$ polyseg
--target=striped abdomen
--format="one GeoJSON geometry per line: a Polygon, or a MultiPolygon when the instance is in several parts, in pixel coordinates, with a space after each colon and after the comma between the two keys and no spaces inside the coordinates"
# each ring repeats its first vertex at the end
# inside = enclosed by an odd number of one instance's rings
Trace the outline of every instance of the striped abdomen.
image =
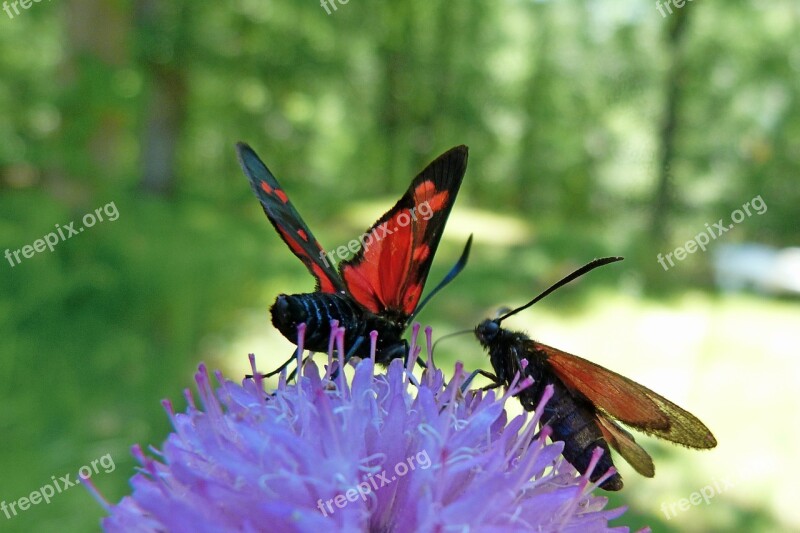
{"type": "Polygon", "coordinates": [[[297,326],[301,323],[306,323],[305,349],[317,352],[327,352],[331,332],[330,321],[336,319],[340,326],[345,328],[345,349],[353,345],[356,339],[364,334],[365,320],[365,310],[356,304],[347,296],[333,293],[317,293],[288,295],[280,294],[271,308],[272,323],[288,340],[297,343],[297,326]]]}
{"type": "MultiPolygon", "coordinates": [[[[585,473],[594,450],[598,445],[604,452],[590,477],[593,482],[603,475],[613,464],[608,445],[597,423],[595,408],[580,396],[573,395],[557,377],[547,362],[547,354],[537,349],[535,344],[526,334],[502,329],[494,321],[486,320],[476,328],[476,337],[489,350],[491,363],[497,377],[508,386],[520,370],[520,363],[524,358],[528,363],[523,375],[533,379],[533,384],[516,395],[526,410],[534,411],[538,405],[544,392],[546,385],[552,383],[554,387],[554,394],[545,407],[540,421],[542,425],[549,425],[553,431],[551,440],[564,442],[563,457],[581,473],[585,473]]],[[[600,486],[607,490],[618,490],[622,488],[622,477],[616,472],[600,486]]]]}
{"type": "MultiPolygon", "coordinates": [[[[555,441],[564,441],[563,457],[581,473],[586,471],[594,449],[599,446],[604,451],[590,478],[594,482],[604,474],[613,464],[609,448],[597,423],[594,409],[585,405],[583,400],[572,395],[558,380],[553,379],[554,394],[544,409],[541,422],[550,426],[553,431],[551,438],[555,441]]],[[[616,473],[600,485],[607,490],[620,490],[623,484],[620,475],[616,473]]]]}

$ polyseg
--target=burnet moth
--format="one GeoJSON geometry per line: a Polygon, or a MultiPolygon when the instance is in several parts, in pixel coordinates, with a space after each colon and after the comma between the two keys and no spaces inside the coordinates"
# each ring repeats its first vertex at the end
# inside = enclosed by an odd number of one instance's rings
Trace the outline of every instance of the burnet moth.
{"type": "Polygon", "coordinates": [[[408,343],[401,335],[431,297],[453,279],[465,267],[471,242],[470,238],[459,260],[441,282],[422,300],[421,296],[436,251],[466,170],[468,151],[466,146],[454,147],[438,157],[416,176],[399,201],[363,234],[360,247],[351,258],[340,263],[338,271],[293,205],[273,174],[248,145],[237,143],[238,159],[266,215],[288,247],[303,263],[316,280],[315,292],[301,294],[280,294],[271,308],[272,323],[290,342],[297,343],[297,325],[306,323],[305,348],[317,352],[327,352],[332,319],[345,329],[346,356],[366,357],[370,349],[369,332],[378,331],[376,361],[386,366],[392,359],[407,356],[408,343]]]}
{"type": "MultiPolygon", "coordinates": [[[[501,385],[508,387],[517,372],[533,379],[533,384],[516,395],[526,410],[534,410],[548,384],[554,386],[554,394],[546,406],[540,422],[552,429],[551,439],[564,442],[563,457],[580,472],[585,473],[594,449],[599,446],[604,452],[590,479],[595,481],[614,465],[608,447],[615,450],[641,475],[653,478],[655,471],[652,458],[619,423],[652,436],[696,449],[710,449],[716,446],[716,440],[708,428],[695,416],[646,387],[610,370],[579,357],[536,341],[522,333],[501,328],[503,320],[529,307],[560,287],[597,267],[621,260],[621,256],[594,260],[557,282],[531,301],[496,318],[483,320],[474,330],[476,337],[488,352],[494,374],[478,371],[493,381],[489,388],[501,385]]],[[[621,490],[623,483],[620,473],[615,473],[601,484],[601,488],[611,491],[621,490]]]]}

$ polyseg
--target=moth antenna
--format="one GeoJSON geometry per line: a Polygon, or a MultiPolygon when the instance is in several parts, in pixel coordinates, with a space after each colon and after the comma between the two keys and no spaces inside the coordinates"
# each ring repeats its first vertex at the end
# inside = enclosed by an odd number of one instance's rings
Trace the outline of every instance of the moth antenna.
{"type": "Polygon", "coordinates": [[[467,263],[471,247],[473,236],[474,235],[470,234],[460,258],[438,285],[427,295],[417,307],[407,321],[408,324],[415,318],[426,304],[430,301],[432,297],[453,280],[463,269],[467,263]]]}
{"type": "Polygon", "coordinates": [[[460,331],[451,333],[438,338],[433,344],[431,351],[432,354],[435,351],[436,345],[443,340],[452,337],[464,334],[473,333],[473,329],[468,329],[460,331]]]}
{"type": "Polygon", "coordinates": [[[527,303],[502,315],[494,321],[498,324],[507,318],[521,311],[526,309],[539,301],[562,286],[587,273],[596,268],[611,263],[623,260],[623,257],[613,256],[615,257],[608,257],[595,259],[569,274],[551,286],[536,297],[527,303]]]}

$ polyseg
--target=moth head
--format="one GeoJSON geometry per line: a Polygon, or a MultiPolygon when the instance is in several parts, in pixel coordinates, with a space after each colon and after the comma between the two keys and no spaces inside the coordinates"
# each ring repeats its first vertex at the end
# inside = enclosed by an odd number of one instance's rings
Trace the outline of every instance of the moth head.
{"type": "Polygon", "coordinates": [[[488,347],[497,337],[501,330],[499,319],[486,319],[478,324],[475,329],[475,334],[480,343],[485,347],[488,347]]]}

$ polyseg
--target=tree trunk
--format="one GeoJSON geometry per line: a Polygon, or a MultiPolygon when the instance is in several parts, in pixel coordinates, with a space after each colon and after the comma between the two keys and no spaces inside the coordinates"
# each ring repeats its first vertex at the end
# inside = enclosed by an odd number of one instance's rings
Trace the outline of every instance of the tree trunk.
{"type": "Polygon", "coordinates": [[[672,180],[675,155],[675,146],[678,130],[678,115],[683,97],[684,69],[682,49],[683,38],[687,22],[687,14],[691,9],[689,3],[681,9],[676,9],[670,17],[666,42],[672,61],[666,81],[666,91],[663,116],[660,131],[660,147],[657,189],[652,203],[651,242],[659,245],[667,243],[670,209],[673,205],[674,185],[672,180]]]}
{"type": "Polygon", "coordinates": [[[181,59],[183,55],[186,8],[183,3],[165,4],[156,0],[138,0],[135,7],[137,27],[144,37],[141,44],[141,60],[149,76],[141,144],[141,160],[142,176],[140,184],[141,189],[149,193],[166,196],[176,188],[176,155],[180,136],[186,116],[187,84],[181,59]]]}

